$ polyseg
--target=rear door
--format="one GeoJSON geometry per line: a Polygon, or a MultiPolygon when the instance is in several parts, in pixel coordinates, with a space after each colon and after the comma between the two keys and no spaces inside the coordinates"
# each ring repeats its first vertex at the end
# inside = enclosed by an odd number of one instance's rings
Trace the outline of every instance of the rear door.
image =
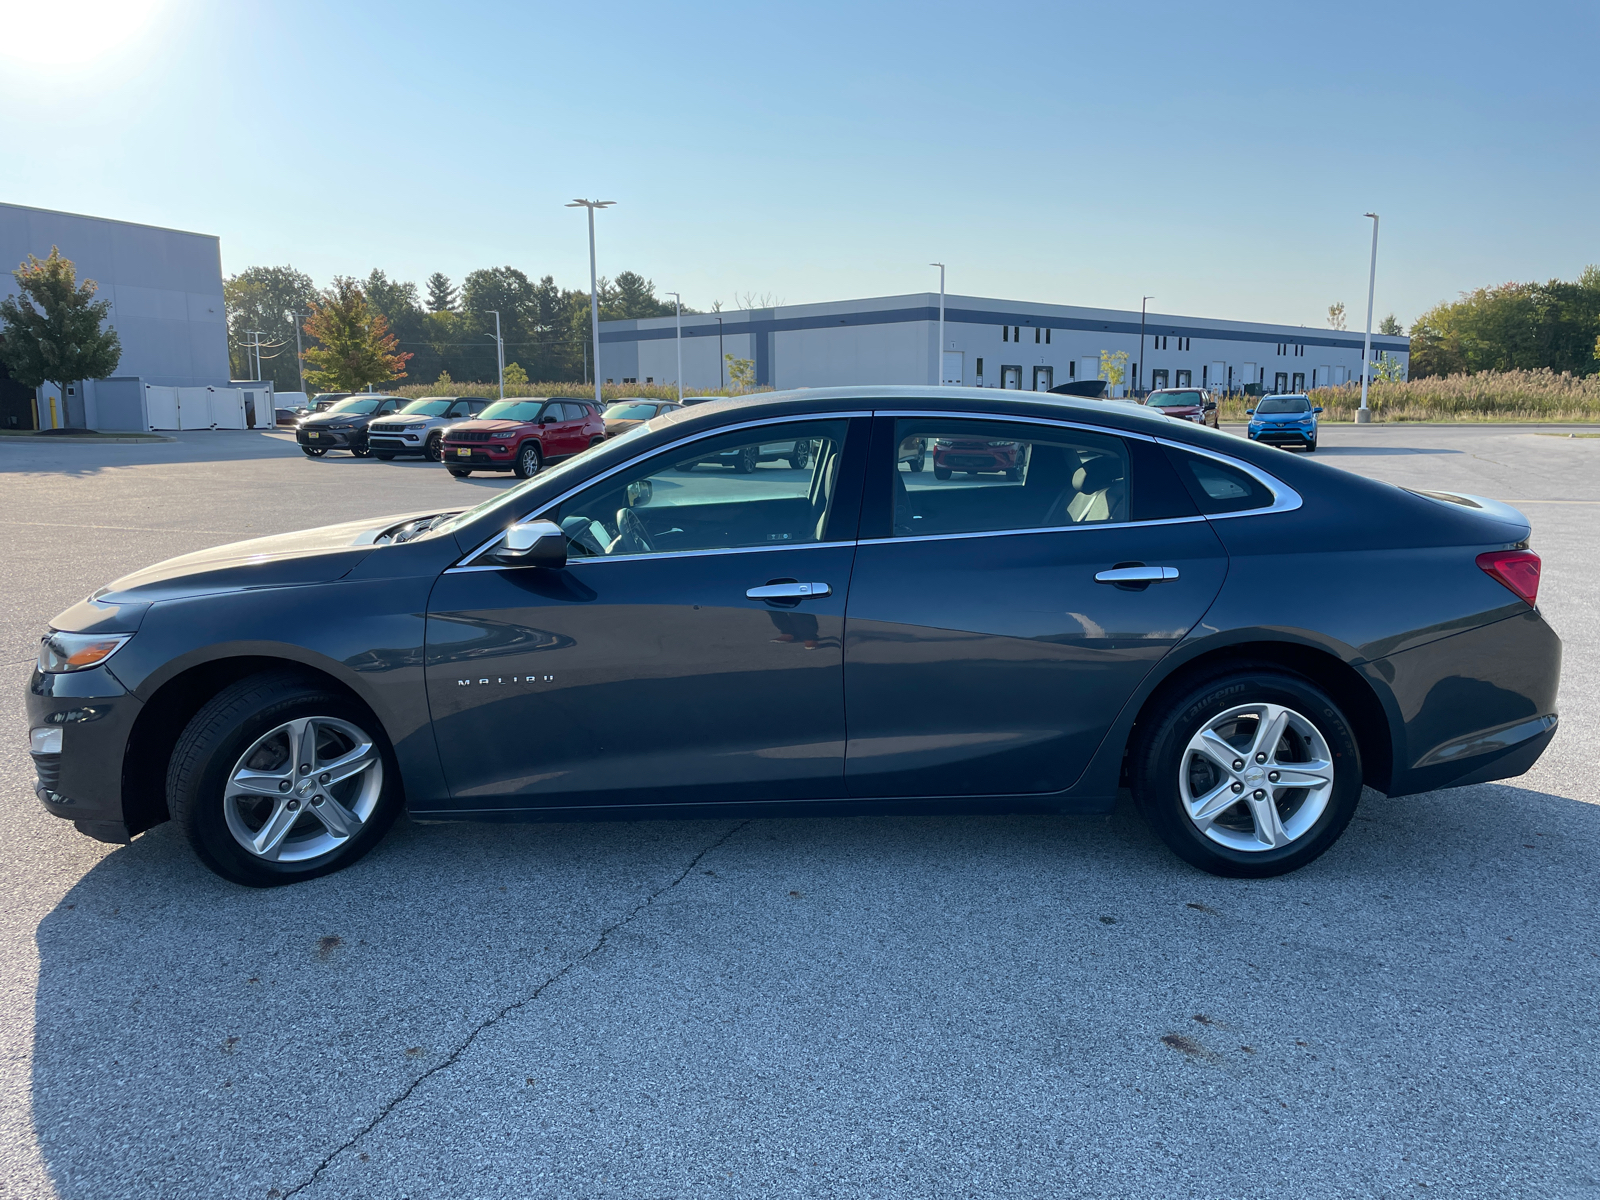
{"type": "Polygon", "coordinates": [[[866,479],[866,503],[848,610],[844,679],[849,732],[845,779],[855,797],[965,796],[1056,792],[1076,782],[1122,706],[1144,677],[1202,616],[1220,589],[1226,570],[1226,554],[1153,441],[1061,425],[943,416],[879,416],[866,479]],[[998,464],[1020,463],[1015,472],[912,472],[906,443],[950,446],[987,445],[998,464]],[[1120,580],[1105,573],[1137,568],[1161,581],[1120,580]]]}
{"type": "Polygon", "coordinates": [[[842,638],[869,421],[831,416],[718,434],[597,480],[541,515],[558,521],[569,538],[570,562],[564,571],[498,566],[483,558],[444,573],[430,597],[425,674],[436,735],[455,805],[462,810],[842,798],[845,736],[842,638]],[[776,439],[814,438],[823,451],[810,467],[765,462],[749,473],[676,470],[686,453],[710,455],[776,439]]]}

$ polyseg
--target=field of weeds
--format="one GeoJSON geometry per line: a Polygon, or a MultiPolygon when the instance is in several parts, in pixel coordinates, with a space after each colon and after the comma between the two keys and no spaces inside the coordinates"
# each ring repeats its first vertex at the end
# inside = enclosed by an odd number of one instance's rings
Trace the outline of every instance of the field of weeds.
{"type": "MultiPolygon", "coordinates": [[[[1402,382],[1375,381],[1369,385],[1369,405],[1374,422],[1452,421],[1457,422],[1600,422],[1600,376],[1583,377],[1556,373],[1546,369],[1432,377],[1402,382]]],[[[1311,391],[1312,403],[1324,407],[1323,420],[1353,421],[1360,402],[1360,382],[1311,391]]],[[[1222,420],[1243,421],[1251,399],[1235,396],[1222,400],[1219,414],[1222,420]]]]}

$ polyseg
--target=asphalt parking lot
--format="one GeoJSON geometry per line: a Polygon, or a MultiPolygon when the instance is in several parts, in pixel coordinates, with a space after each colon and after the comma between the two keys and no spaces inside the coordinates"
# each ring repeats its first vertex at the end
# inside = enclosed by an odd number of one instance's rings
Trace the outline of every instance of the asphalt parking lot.
{"type": "Polygon", "coordinates": [[[400,824],[370,857],[336,876],[266,893],[236,888],[207,873],[169,825],[118,848],[85,840],[34,801],[21,698],[39,633],[52,615],[111,578],[160,558],[243,537],[483,497],[510,477],[453,480],[435,464],[303,457],[283,434],[188,434],[164,445],[0,446],[0,519],[7,559],[0,623],[0,878],[0,1197],[880,1197],[1600,1195],[1600,771],[1600,439],[1521,427],[1326,427],[1318,460],[1394,482],[1489,495],[1525,509],[1546,566],[1540,601],[1566,645],[1561,732],[1541,763],[1522,779],[1391,801],[1369,792],[1343,841],[1310,868],[1277,881],[1229,881],[1202,875],[1170,856],[1125,805],[1111,817],[944,817],[493,826],[400,824]]]}

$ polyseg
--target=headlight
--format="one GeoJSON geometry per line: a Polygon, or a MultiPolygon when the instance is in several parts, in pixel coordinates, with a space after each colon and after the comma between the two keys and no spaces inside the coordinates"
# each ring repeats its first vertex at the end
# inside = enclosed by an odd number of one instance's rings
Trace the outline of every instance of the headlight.
{"type": "Polygon", "coordinates": [[[44,673],[66,673],[89,669],[101,665],[131,638],[130,634],[104,635],[65,633],[52,631],[42,639],[38,656],[38,669],[44,673]]]}
{"type": "Polygon", "coordinates": [[[515,432],[513,430],[508,432],[496,432],[491,435],[493,439],[509,439],[515,436],[515,432]]]}

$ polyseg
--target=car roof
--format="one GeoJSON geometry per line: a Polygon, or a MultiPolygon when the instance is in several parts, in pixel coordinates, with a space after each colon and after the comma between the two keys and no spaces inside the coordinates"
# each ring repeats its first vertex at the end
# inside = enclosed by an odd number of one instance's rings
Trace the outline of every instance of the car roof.
{"type": "Polygon", "coordinates": [[[1268,393],[1259,398],[1263,400],[1270,399],[1295,398],[1307,400],[1309,401],[1310,397],[1307,393],[1268,393]]]}

